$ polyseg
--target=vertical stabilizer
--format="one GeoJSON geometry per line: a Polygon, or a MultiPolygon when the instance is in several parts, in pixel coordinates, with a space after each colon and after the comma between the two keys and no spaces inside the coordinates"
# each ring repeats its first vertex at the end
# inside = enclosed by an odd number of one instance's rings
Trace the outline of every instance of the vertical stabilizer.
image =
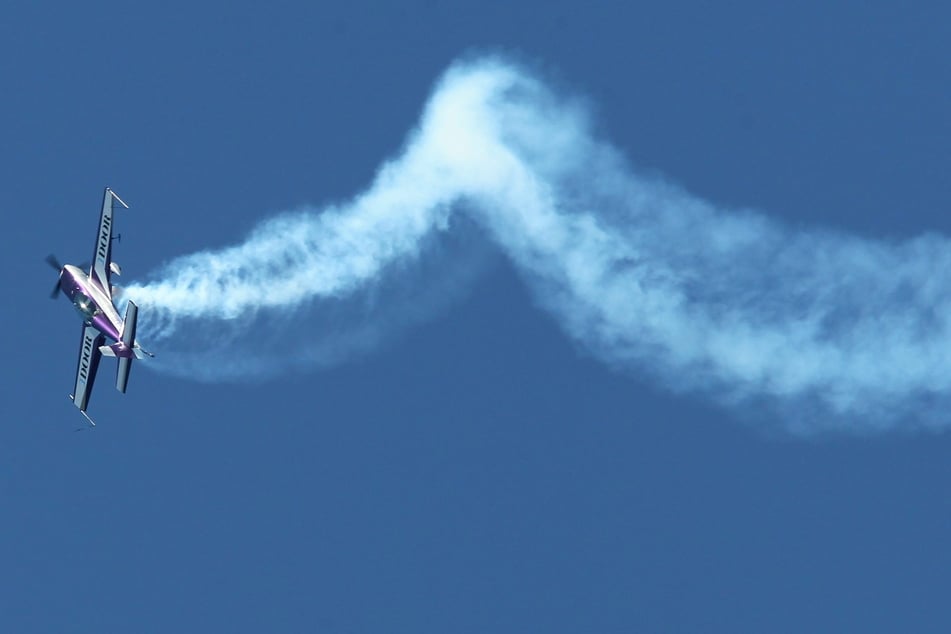
{"type": "MultiPolygon", "coordinates": [[[[122,347],[127,350],[132,350],[134,346],[137,317],[137,305],[130,301],[127,307],[121,339],[122,347]]],[[[133,359],[131,355],[129,356],[119,356],[118,361],[116,387],[119,391],[125,393],[133,359]]]]}

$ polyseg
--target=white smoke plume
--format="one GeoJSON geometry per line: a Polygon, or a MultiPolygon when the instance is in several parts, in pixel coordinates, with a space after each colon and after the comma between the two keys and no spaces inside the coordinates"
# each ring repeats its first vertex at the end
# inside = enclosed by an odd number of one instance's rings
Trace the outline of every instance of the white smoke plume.
{"type": "Polygon", "coordinates": [[[266,221],[240,245],[178,258],[159,271],[151,282],[128,287],[126,295],[142,305],[140,333],[166,357],[158,368],[204,379],[252,377],[287,369],[288,365],[329,365],[367,348],[395,329],[426,319],[472,281],[488,258],[486,245],[492,243],[512,261],[538,301],[581,346],[616,367],[658,380],[671,389],[711,394],[724,403],[778,405],[794,428],[845,426],[860,430],[902,426],[943,426],[951,368],[951,254],[947,238],[929,235],[903,242],[872,241],[824,230],[800,231],[754,212],[719,209],[659,179],[638,174],[609,143],[597,137],[581,104],[554,92],[529,71],[504,59],[492,57],[456,63],[441,79],[400,155],[383,165],[369,188],[345,204],[284,215],[266,221]],[[260,323],[288,337],[259,343],[260,323]],[[165,348],[187,332],[182,352],[165,348]]]}

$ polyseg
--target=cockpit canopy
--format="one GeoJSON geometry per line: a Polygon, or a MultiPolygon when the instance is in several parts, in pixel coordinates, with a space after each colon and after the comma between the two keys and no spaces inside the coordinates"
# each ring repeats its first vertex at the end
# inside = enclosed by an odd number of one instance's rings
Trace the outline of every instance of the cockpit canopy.
{"type": "Polygon", "coordinates": [[[89,297],[81,292],[76,292],[72,299],[74,307],[76,308],[86,321],[92,320],[96,316],[102,312],[96,305],[94,301],[89,297]]]}

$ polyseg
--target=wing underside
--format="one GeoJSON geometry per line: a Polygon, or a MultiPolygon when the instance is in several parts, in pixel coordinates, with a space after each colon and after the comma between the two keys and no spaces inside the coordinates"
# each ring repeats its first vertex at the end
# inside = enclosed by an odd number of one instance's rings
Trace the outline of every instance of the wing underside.
{"type": "Polygon", "coordinates": [[[76,374],[76,380],[72,399],[75,405],[84,413],[87,409],[96,374],[101,357],[100,347],[106,339],[95,327],[84,325],[83,329],[76,374]]]}

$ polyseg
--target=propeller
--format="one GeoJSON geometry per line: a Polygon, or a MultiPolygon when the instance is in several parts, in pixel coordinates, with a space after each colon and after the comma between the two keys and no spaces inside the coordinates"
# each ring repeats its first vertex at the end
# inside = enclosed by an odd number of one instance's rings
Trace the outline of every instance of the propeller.
{"type": "MultiPolygon", "coordinates": [[[[53,269],[58,271],[62,275],[63,266],[55,255],[51,254],[44,259],[53,269]]],[[[58,279],[55,287],[54,287],[50,296],[52,299],[56,299],[61,291],[58,279]]],[[[90,262],[87,261],[81,264],[77,267],[82,270],[88,270],[90,267],[90,262]]]]}
{"type": "MultiPolygon", "coordinates": [[[[46,257],[45,261],[54,269],[61,273],[63,267],[55,255],[51,254],[46,257]]],[[[57,281],[49,298],[56,300],[61,291],[61,290],[58,278],[57,281]]]]}

